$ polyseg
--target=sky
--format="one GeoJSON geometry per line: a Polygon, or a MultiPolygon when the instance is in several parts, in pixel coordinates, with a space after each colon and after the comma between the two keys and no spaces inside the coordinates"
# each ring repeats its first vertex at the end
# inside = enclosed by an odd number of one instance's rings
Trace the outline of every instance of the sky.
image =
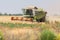
{"type": "Polygon", "coordinates": [[[2,13],[6,13],[10,14],[8,13],[14,14],[18,13],[16,14],[21,13],[22,13],[22,8],[26,7],[27,6],[32,5],[42,8],[46,11],[47,11],[47,15],[60,15],[60,0],[0,0],[0,12],[2,13]]]}

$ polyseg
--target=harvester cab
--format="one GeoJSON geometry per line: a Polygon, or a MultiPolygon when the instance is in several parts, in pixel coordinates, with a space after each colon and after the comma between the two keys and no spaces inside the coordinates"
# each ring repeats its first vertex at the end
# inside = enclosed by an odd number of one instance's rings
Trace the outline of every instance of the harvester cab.
{"type": "Polygon", "coordinates": [[[38,8],[34,6],[29,6],[25,8],[23,8],[23,10],[24,16],[23,14],[24,17],[33,18],[35,14],[35,10],[38,8]]]}

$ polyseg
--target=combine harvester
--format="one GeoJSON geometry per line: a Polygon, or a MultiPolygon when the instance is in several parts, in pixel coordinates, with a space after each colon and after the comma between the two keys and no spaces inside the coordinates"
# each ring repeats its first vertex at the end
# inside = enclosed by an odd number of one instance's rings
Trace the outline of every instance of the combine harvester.
{"type": "Polygon", "coordinates": [[[22,9],[23,11],[23,16],[19,18],[20,17],[11,17],[11,20],[16,20],[25,21],[29,21],[33,22],[34,21],[41,22],[45,22],[45,19],[47,12],[46,13],[43,9],[39,8],[35,7],[37,6],[30,6],[22,9]]]}

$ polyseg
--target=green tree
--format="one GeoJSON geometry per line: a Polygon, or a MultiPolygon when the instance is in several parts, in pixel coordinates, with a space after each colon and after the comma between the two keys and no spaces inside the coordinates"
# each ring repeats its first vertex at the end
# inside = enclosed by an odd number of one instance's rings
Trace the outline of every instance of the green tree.
{"type": "Polygon", "coordinates": [[[1,11],[0,13],[0,17],[2,15],[1,11]]]}
{"type": "Polygon", "coordinates": [[[4,15],[9,15],[6,13],[4,13],[4,15]]]}

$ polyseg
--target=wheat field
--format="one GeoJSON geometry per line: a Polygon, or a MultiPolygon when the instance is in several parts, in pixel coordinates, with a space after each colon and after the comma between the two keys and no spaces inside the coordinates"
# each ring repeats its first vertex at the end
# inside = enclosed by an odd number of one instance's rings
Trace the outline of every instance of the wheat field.
{"type": "MultiPolygon", "coordinates": [[[[39,22],[41,23],[36,22],[32,22],[24,21],[12,21],[11,18],[12,16],[4,16],[0,16],[0,23],[1,21],[0,26],[0,31],[4,32],[3,33],[3,36],[4,40],[40,40],[39,37],[40,39],[40,34],[43,30],[47,29],[52,31],[56,34],[59,34],[60,32],[60,27],[59,29],[60,26],[60,22],[59,24],[60,18],[58,17],[59,18],[55,17],[51,17],[47,18],[47,19],[49,22],[42,22],[43,23],[39,22]],[[11,26],[14,28],[10,28],[9,25],[9,23],[13,23],[13,25],[18,24],[20,25],[18,26],[22,26],[20,24],[20,23],[25,24],[23,23],[29,24],[33,24],[37,26],[33,27],[32,27],[28,25],[28,27],[26,24],[26,27],[22,27],[24,26],[20,27],[17,27],[18,25],[15,27],[11,26]],[[55,21],[57,23],[53,23],[55,21]],[[52,23],[48,23],[50,22],[51,22],[52,23]],[[2,22],[2,26],[1,24],[2,22]],[[53,18],[54,18],[54,19],[53,20],[53,18]],[[7,24],[6,25],[6,23],[7,23],[7,24]]],[[[13,16],[14,17],[19,17],[20,18],[22,16],[13,16]]]]}
{"type": "MultiPolygon", "coordinates": [[[[16,21],[13,20],[12,22],[11,17],[16,17],[21,18],[23,16],[0,16],[0,22],[7,23],[25,23],[32,24],[32,22],[30,21],[25,21],[15,20],[16,21]]],[[[48,16],[47,15],[46,20],[50,22],[55,22],[56,21],[60,22],[60,17],[58,16],[48,16]]],[[[37,23],[38,22],[33,22],[33,24],[37,23]]]]}

